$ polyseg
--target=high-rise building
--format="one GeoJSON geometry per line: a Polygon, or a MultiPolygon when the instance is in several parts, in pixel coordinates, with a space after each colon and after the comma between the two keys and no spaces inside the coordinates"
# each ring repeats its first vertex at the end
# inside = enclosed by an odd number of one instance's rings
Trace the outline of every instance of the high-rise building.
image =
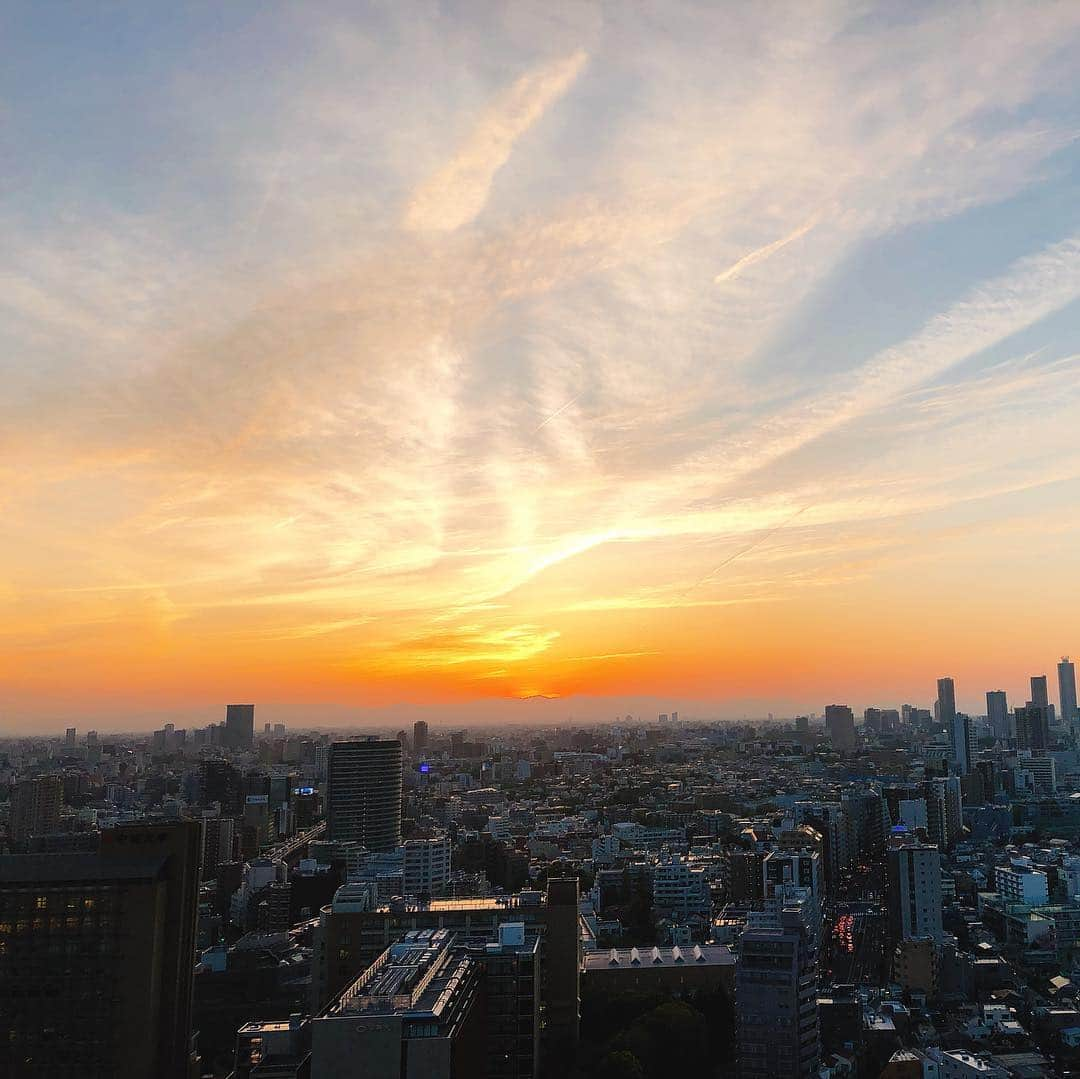
{"type": "Polygon", "coordinates": [[[953,763],[958,774],[963,775],[969,774],[972,768],[973,762],[971,720],[967,714],[954,712],[948,723],[947,728],[949,732],[953,763]]]}
{"type": "Polygon", "coordinates": [[[951,730],[951,722],[956,713],[955,692],[954,680],[950,677],[944,677],[937,680],[937,698],[935,706],[936,714],[935,718],[937,723],[944,726],[947,731],[951,730]]]}
{"type": "Polygon", "coordinates": [[[1024,707],[1015,709],[1016,742],[1019,749],[1034,750],[1046,750],[1050,744],[1049,721],[1048,709],[1043,706],[1030,703],[1024,707]]]}
{"type": "Polygon", "coordinates": [[[816,1076],[820,1053],[820,1032],[817,990],[816,934],[812,931],[801,903],[784,904],[767,918],[760,916],[740,936],[740,954],[736,972],[737,1047],[740,1079],[772,1079],[777,1076],[806,1079],[816,1076]]]}
{"type": "Polygon", "coordinates": [[[10,839],[13,846],[21,847],[34,837],[52,834],[58,830],[63,791],[60,777],[56,775],[45,775],[21,780],[16,784],[11,800],[10,839]]]}
{"type": "Polygon", "coordinates": [[[230,763],[224,760],[211,758],[200,761],[199,786],[199,804],[207,808],[218,803],[223,814],[240,814],[244,803],[243,783],[241,775],[230,763]]]}
{"type": "Polygon", "coordinates": [[[942,939],[942,908],[941,863],[939,849],[935,844],[922,843],[908,833],[891,837],[887,847],[887,888],[890,935],[895,943],[905,939],[929,937],[938,942],[942,939]]]}
{"type": "Polygon", "coordinates": [[[1069,657],[1065,656],[1060,661],[1058,665],[1059,700],[1061,718],[1062,722],[1074,726],[1080,721],[1080,715],[1077,708],[1077,691],[1075,667],[1069,657]]]}
{"type": "Polygon", "coordinates": [[[226,711],[224,744],[235,749],[249,748],[254,744],[254,720],[255,704],[229,704],[226,711]]]}
{"type": "Polygon", "coordinates": [[[414,723],[413,732],[413,752],[418,757],[422,755],[426,749],[428,744],[429,729],[426,721],[419,720],[414,723]]]}
{"type": "Polygon", "coordinates": [[[327,812],[328,838],[332,841],[358,842],[372,851],[389,851],[401,845],[402,775],[402,746],[397,740],[366,739],[331,743],[328,764],[327,812]]]}
{"type": "Polygon", "coordinates": [[[1010,722],[1006,693],[1002,690],[987,691],[986,698],[987,712],[991,733],[995,740],[1006,742],[1011,737],[1010,722]]]}
{"type": "Polygon", "coordinates": [[[89,1075],[119,1079],[186,1079],[191,1073],[191,1012],[200,857],[200,824],[190,821],[146,822],[106,830],[97,853],[12,855],[0,858],[0,921],[8,927],[0,953],[0,1011],[4,1016],[5,1037],[0,1042],[0,1075],[89,1075]]]}
{"type": "Polygon", "coordinates": [[[71,728],[66,728],[65,737],[65,748],[68,749],[74,748],[76,744],[77,732],[77,728],[73,727],[71,728]]]}
{"type": "Polygon", "coordinates": [[[1045,707],[1049,705],[1048,687],[1046,674],[1039,676],[1032,676],[1030,680],[1031,694],[1031,703],[1038,706],[1045,707]]]}
{"type": "Polygon", "coordinates": [[[831,740],[834,748],[840,751],[856,749],[858,742],[854,725],[854,717],[851,708],[845,705],[832,704],[827,706],[825,710],[825,722],[826,732],[831,740]]]}

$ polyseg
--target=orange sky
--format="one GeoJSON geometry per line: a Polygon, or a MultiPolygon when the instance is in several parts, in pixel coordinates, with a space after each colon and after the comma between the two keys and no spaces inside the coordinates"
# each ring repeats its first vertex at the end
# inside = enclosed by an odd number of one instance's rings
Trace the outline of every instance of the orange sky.
{"type": "Polygon", "coordinates": [[[434,17],[406,4],[372,12],[285,14],[237,4],[212,25],[192,11],[165,25],[102,11],[62,50],[49,11],[34,11],[8,45],[14,146],[4,200],[0,337],[0,731],[215,721],[227,700],[256,700],[268,718],[335,723],[352,715],[389,722],[419,709],[436,720],[595,717],[668,708],[715,717],[818,711],[827,703],[930,706],[936,677],[953,674],[962,706],[977,712],[991,687],[1023,702],[1028,678],[1080,646],[1080,151],[1075,135],[1080,8],[990,5],[977,25],[953,4],[907,16],[842,3],[774,8],[686,4],[660,17],[637,7],[507,5],[434,17]]]}

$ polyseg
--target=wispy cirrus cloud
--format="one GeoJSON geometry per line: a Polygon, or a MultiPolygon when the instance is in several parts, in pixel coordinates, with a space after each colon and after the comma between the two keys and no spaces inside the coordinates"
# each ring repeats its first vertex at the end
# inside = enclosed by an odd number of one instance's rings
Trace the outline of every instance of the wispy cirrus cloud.
{"type": "MultiPolygon", "coordinates": [[[[1080,283],[1074,184],[1079,14],[1067,5],[988,5],[978,21],[953,4],[907,12],[841,3],[732,10],[691,3],[561,12],[508,4],[496,17],[398,8],[245,22],[116,107],[89,118],[94,145],[67,144],[64,170],[88,178],[75,190],[55,171],[55,144],[29,145],[12,158],[39,195],[4,206],[0,498],[11,527],[0,541],[6,639],[57,641],[102,669],[148,626],[147,681],[171,658],[186,671],[205,642],[291,687],[311,685],[314,670],[344,672],[341,684],[410,695],[410,663],[430,696],[499,670],[483,692],[529,695],[569,658],[642,653],[642,676],[679,656],[677,682],[725,666],[714,619],[768,648],[756,610],[797,625],[813,581],[865,589],[856,609],[871,608],[892,563],[867,537],[884,529],[904,552],[921,548],[920,520],[965,516],[980,498],[1029,515],[1046,478],[1069,483],[1078,406],[1069,360],[1001,366],[1001,350],[1069,357],[1080,348],[1073,310],[1080,283]],[[126,137],[150,117],[169,131],[169,149],[126,137]],[[799,346],[828,332],[836,347],[818,364],[799,346]]],[[[67,73],[73,86],[110,78],[89,55],[67,73]]],[[[48,131],[47,95],[14,106],[48,131]]]]}

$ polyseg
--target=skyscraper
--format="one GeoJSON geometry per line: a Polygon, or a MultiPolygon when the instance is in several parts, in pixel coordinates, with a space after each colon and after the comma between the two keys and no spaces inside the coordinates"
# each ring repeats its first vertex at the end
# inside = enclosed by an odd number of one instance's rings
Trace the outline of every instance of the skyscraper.
{"type": "Polygon", "coordinates": [[[945,727],[947,731],[952,731],[951,722],[956,713],[955,692],[954,680],[950,677],[944,677],[937,680],[936,721],[945,727]]]}
{"type": "Polygon", "coordinates": [[[419,720],[414,723],[413,732],[413,752],[418,757],[422,755],[427,747],[429,730],[427,722],[419,720]]]}
{"type": "Polygon", "coordinates": [[[1049,703],[1047,679],[1046,675],[1040,676],[1032,676],[1030,680],[1031,692],[1031,703],[1041,707],[1046,707],[1049,703]]]}
{"type": "Polygon", "coordinates": [[[1075,726],[1080,717],[1077,710],[1077,694],[1075,666],[1066,655],[1060,661],[1058,665],[1059,700],[1061,719],[1063,723],[1075,726]]]}
{"type": "Polygon", "coordinates": [[[129,824],[103,833],[99,853],[0,856],[0,921],[9,927],[0,954],[0,1009],[5,1018],[5,1036],[0,1043],[0,1075],[90,1075],[134,1079],[186,1079],[191,1073],[191,1009],[199,878],[200,824],[191,821],[129,824]]]}
{"type": "Polygon", "coordinates": [[[335,841],[355,841],[374,851],[390,851],[401,845],[402,747],[397,740],[367,739],[331,743],[328,764],[327,813],[329,839],[335,841]]]}
{"type": "Polygon", "coordinates": [[[224,740],[225,744],[232,748],[249,748],[253,745],[254,737],[254,720],[255,704],[232,704],[227,706],[225,723],[224,740]]]}
{"type": "Polygon", "coordinates": [[[1005,742],[1011,737],[1009,715],[1006,694],[1003,690],[987,691],[986,697],[988,718],[992,735],[997,740],[1005,742]]]}

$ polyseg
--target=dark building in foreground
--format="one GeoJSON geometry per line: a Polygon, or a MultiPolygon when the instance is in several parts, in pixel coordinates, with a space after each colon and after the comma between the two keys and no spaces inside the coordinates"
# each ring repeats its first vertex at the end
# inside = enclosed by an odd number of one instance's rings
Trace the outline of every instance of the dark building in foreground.
{"type": "Polygon", "coordinates": [[[144,822],[104,832],[97,853],[12,855],[0,858],[0,1006],[6,1036],[0,1040],[0,1074],[13,1076],[73,1076],[104,1079],[187,1079],[191,1068],[191,1005],[200,857],[200,828],[196,822],[144,822]]]}

